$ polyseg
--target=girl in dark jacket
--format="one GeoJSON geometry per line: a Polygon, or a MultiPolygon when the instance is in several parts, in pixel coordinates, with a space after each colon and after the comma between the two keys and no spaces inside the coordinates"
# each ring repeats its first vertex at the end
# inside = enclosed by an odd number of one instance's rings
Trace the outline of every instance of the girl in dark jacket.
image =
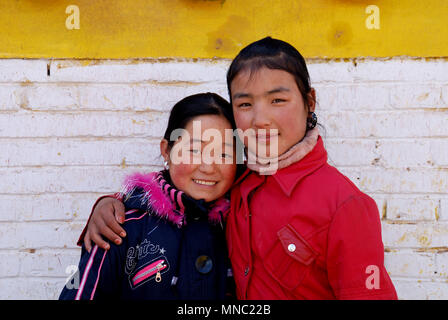
{"type": "Polygon", "coordinates": [[[113,196],[123,202],[126,214],[123,228],[128,235],[121,246],[110,242],[108,250],[95,246],[89,251],[83,246],[78,270],[63,289],[59,299],[184,299],[223,299],[232,295],[233,286],[226,245],[223,221],[229,210],[229,201],[225,196],[234,181],[236,170],[233,143],[205,140],[203,133],[212,128],[224,138],[226,131],[235,129],[228,102],[216,94],[207,93],[190,96],[177,103],[172,109],[167,129],[161,143],[161,153],[165,160],[165,170],[146,174],[137,173],[126,178],[122,192],[113,196]],[[213,150],[214,161],[202,161],[201,150],[213,150]],[[199,125],[201,136],[196,136],[193,129],[199,125]],[[177,157],[180,149],[183,153],[181,158],[177,157]],[[181,129],[181,134],[171,139],[181,129]]]}

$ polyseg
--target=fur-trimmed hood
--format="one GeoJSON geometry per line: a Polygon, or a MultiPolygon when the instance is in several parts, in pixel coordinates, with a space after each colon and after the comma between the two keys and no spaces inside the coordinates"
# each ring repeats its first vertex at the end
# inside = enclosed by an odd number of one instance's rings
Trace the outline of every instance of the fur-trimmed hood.
{"type": "Polygon", "coordinates": [[[181,227],[186,224],[188,212],[193,205],[194,210],[203,211],[203,214],[208,214],[208,219],[210,223],[215,225],[220,224],[222,225],[230,209],[230,201],[223,197],[211,203],[207,203],[202,200],[195,200],[168,183],[169,175],[167,171],[162,171],[143,174],[139,172],[126,177],[121,193],[123,201],[132,201],[135,206],[148,211],[161,218],[171,222],[179,227],[181,227]]]}

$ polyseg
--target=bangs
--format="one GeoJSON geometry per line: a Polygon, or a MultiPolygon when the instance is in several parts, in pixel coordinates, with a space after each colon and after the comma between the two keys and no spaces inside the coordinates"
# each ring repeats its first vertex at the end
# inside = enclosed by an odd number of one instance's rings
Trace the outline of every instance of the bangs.
{"type": "Polygon", "coordinates": [[[238,60],[230,67],[227,77],[227,81],[230,100],[232,100],[231,95],[230,88],[232,80],[241,72],[249,72],[249,80],[261,69],[264,68],[275,70],[281,70],[287,72],[293,76],[300,92],[305,100],[307,100],[306,94],[311,90],[309,77],[307,69],[304,73],[303,68],[298,61],[282,52],[272,55],[256,56],[238,60]]]}

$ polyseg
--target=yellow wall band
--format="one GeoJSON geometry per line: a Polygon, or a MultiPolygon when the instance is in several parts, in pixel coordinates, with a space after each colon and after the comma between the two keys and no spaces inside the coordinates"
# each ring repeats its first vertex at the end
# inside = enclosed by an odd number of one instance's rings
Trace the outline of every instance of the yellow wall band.
{"type": "Polygon", "coordinates": [[[444,0],[312,0],[286,0],[282,1],[262,0],[58,0],[17,0],[13,1],[0,1],[0,58],[7,58],[137,58],[179,57],[194,58],[232,58],[247,44],[268,35],[288,41],[298,48],[306,58],[386,57],[402,55],[420,57],[448,57],[448,1],[444,0]]]}

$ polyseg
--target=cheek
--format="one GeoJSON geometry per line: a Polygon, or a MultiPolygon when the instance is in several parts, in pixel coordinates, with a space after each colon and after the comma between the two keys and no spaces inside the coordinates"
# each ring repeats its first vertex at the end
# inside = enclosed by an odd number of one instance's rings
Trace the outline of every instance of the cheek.
{"type": "Polygon", "coordinates": [[[234,115],[235,123],[237,128],[243,130],[243,131],[251,127],[251,117],[249,112],[241,112],[237,110],[239,109],[234,109],[234,115]]]}
{"type": "Polygon", "coordinates": [[[284,142],[289,146],[293,144],[302,139],[306,132],[306,121],[307,113],[302,110],[296,110],[294,111],[297,116],[293,117],[289,116],[285,116],[280,119],[280,122],[283,129],[282,132],[284,138],[284,142]]]}
{"type": "Polygon", "coordinates": [[[191,180],[191,176],[194,171],[194,169],[192,165],[184,164],[174,164],[176,165],[171,165],[169,171],[171,179],[176,188],[181,189],[183,189],[191,180]]]}
{"type": "Polygon", "coordinates": [[[287,110],[283,110],[277,114],[276,119],[278,124],[284,127],[288,127],[293,130],[301,128],[306,126],[306,123],[308,114],[306,110],[303,105],[298,103],[293,105],[287,110]]]}

